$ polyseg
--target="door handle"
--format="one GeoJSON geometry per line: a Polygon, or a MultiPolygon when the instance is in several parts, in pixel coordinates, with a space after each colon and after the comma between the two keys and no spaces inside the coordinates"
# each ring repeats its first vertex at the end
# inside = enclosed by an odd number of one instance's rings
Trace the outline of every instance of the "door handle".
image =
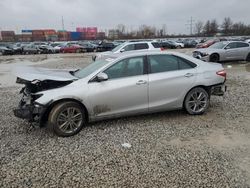
{"type": "Polygon", "coordinates": [[[191,77],[195,75],[191,73],[190,73],[188,73],[183,76],[187,77],[191,77]]]}
{"type": "Polygon", "coordinates": [[[145,80],[140,80],[135,84],[138,85],[146,84],[148,82],[145,80]]]}

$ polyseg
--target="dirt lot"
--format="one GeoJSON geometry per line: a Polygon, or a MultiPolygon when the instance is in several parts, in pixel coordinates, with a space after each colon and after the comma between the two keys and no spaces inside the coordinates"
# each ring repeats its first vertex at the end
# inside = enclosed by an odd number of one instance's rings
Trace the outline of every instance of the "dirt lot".
{"type": "MultiPolygon", "coordinates": [[[[26,122],[14,117],[12,110],[18,103],[20,97],[18,93],[21,87],[15,84],[15,77],[10,75],[10,71],[14,66],[25,65],[39,66],[53,68],[78,68],[86,66],[91,60],[91,54],[61,54],[59,55],[17,56],[10,56],[0,57],[0,163],[0,187],[250,187],[250,78],[250,65],[243,62],[233,62],[223,64],[228,72],[228,91],[224,97],[212,97],[210,107],[207,113],[201,116],[191,116],[182,111],[169,112],[97,122],[86,127],[76,136],[68,138],[57,138],[45,128],[33,128],[26,122]],[[129,143],[132,147],[123,147],[123,143],[129,143]]],[[[189,49],[181,52],[190,53],[189,49]]]]}

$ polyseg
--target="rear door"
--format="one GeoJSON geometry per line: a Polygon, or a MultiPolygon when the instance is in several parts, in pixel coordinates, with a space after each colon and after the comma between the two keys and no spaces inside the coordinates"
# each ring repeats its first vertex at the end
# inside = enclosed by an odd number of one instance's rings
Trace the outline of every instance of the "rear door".
{"type": "Polygon", "coordinates": [[[93,111],[92,113],[95,118],[103,117],[108,116],[118,116],[123,115],[134,114],[148,111],[148,76],[145,71],[145,67],[144,66],[146,57],[142,56],[137,57],[129,58],[120,61],[108,68],[104,71],[109,77],[107,81],[99,82],[93,82],[89,83],[89,100],[91,103],[93,111]]]}
{"type": "Polygon", "coordinates": [[[182,106],[183,99],[187,92],[192,86],[196,78],[196,68],[195,70],[196,65],[189,61],[185,59],[172,55],[152,55],[148,57],[148,61],[150,70],[149,75],[149,111],[159,111],[169,109],[178,108],[182,106]]]}
{"type": "Polygon", "coordinates": [[[247,56],[250,52],[249,48],[249,44],[241,42],[237,42],[236,45],[237,45],[238,53],[238,60],[245,60],[247,56]]]}
{"type": "Polygon", "coordinates": [[[240,51],[239,53],[240,50],[237,46],[237,42],[232,42],[228,44],[225,48],[226,51],[225,52],[226,56],[225,54],[225,59],[228,60],[235,60],[239,59],[239,55],[240,51]]]}

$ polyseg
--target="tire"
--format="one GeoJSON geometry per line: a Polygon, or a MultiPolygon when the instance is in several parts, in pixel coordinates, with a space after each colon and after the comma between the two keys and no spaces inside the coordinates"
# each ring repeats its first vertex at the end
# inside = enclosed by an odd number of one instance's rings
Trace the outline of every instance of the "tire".
{"type": "Polygon", "coordinates": [[[249,53],[246,59],[247,62],[250,62],[250,53],[249,53]]]}
{"type": "Polygon", "coordinates": [[[48,118],[48,123],[50,130],[52,130],[57,136],[66,137],[72,136],[75,135],[80,132],[82,128],[86,125],[86,121],[85,112],[83,108],[78,103],[74,102],[63,102],[54,106],[54,107],[51,111],[48,118]]]}
{"type": "Polygon", "coordinates": [[[184,107],[188,114],[193,115],[200,115],[204,113],[208,108],[209,107],[210,97],[207,91],[204,89],[200,87],[196,87],[198,88],[193,88],[193,89],[189,91],[185,98],[184,103],[184,107]]]}
{"type": "Polygon", "coordinates": [[[219,58],[220,59],[218,54],[212,54],[210,57],[210,62],[219,62],[219,58]]]}

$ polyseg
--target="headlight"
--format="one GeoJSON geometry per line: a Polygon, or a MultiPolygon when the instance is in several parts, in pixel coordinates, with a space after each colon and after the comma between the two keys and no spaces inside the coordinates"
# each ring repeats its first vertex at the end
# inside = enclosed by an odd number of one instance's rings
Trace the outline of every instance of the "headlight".
{"type": "Polygon", "coordinates": [[[201,54],[202,57],[210,55],[208,53],[204,52],[202,53],[201,54]]]}
{"type": "Polygon", "coordinates": [[[33,94],[31,95],[32,97],[33,102],[34,101],[43,96],[43,94],[33,94]]]}

